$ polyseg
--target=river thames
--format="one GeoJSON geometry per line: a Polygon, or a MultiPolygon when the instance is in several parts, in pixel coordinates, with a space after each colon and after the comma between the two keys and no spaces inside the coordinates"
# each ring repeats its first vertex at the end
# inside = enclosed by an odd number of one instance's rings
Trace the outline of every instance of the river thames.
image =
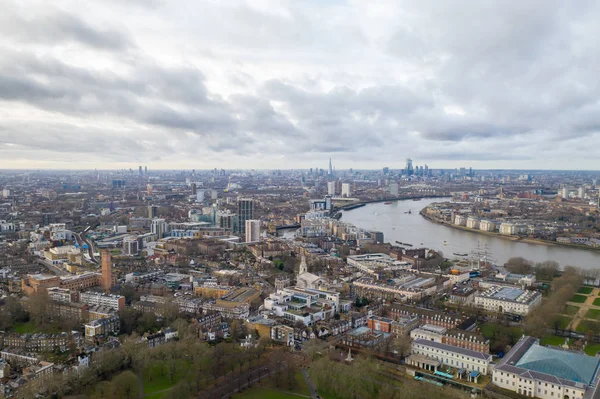
{"type": "Polygon", "coordinates": [[[588,269],[600,268],[600,251],[594,251],[565,247],[512,241],[505,239],[456,229],[428,221],[420,215],[419,211],[429,204],[435,202],[443,202],[444,199],[437,198],[418,201],[409,200],[395,201],[388,205],[381,203],[368,204],[363,207],[343,212],[342,221],[348,222],[367,230],[377,230],[383,232],[385,241],[396,245],[396,241],[412,244],[416,248],[424,246],[440,251],[448,258],[455,258],[454,253],[469,253],[477,248],[478,244],[482,247],[486,245],[492,259],[498,264],[504,264],[509,258],[519,256],[535,262],[542,262],[548,260],[556,261],[562,266],[570,265],[588,269]]]}

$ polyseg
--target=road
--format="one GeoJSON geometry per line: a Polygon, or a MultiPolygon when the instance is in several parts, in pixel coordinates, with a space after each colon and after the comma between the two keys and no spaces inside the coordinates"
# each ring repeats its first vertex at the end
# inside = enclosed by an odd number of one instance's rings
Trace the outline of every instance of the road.
{"type": "Polygon", "coordinates": [[[95,259],[93,251],[93,247],[89,241],[88,241],[84,234],[83,236],[79,233],[77,233],[73,232],[73,233],[76,238],[77,242],[82,249],[84,244],[88,245],[88,255],[92,262],[96,264],[98,264],[99,263],[97,259],[95,259]]]}
{"type": "Polygon", "coordinates": [[[51,270],[54,273],[59,276],[71,276],[71,273],[70,273],[63,269],[57,267],[50,262],[43,258],[41,258],[37,260],[39,264],[44,266],[51,270]]]}

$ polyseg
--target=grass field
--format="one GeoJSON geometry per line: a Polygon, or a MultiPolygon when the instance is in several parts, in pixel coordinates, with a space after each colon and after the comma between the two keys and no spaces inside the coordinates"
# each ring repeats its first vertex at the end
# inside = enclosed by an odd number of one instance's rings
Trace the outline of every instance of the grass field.
{"type": "Polygon", "coordinates": [[[559,346],[565,343],[565,338],[552,335],[546,335],[540,340],[540,344],[543,345],[548,345],[559,346]]]}
{"type": "Polygon", "coordinates": [[[170,382],[167,375],[160,375],[160,365],[153,365],[152,368],[152,380],[148,379],[147,373],[143,373],[143,380],[144,394],[153,399],[160,399],[164,393],[156,393],[158,392],[166,390],[174,386],[179,380],[178,376],[175,377],[173,383],[170,382]]]}
{"type": "MultiPolygon", "coordinates": [[[[297,383],[296,388],[290,391],[282,387],[276,388],[270,379],[264,380],[261,385],[256,385],[248,389],[241,393],[234,395],[233,398],[238,399],[263,399],[261,398],[270,399],[297,399],[303,397],[310,398],[310,392],[299,370],[295,376],[297,383]]],[[[328,398],[327,396],[323,396],[324,399],[328,398]]]]}
{"type": "Polygon", "coordinates": [[[600,298],[598,298],[594,300],[593,305],[596,306],[600,306],[600,298]]]}
{"type": "Polygon", "coordinates": [[[573,316],[579,311],[579,307],[571,305],[567,305],[565,309],[564,314],[570,315],[573,316]]]}
{"type": "Polygon", "coordinates": [[[14,329],[15,332],[20,333],[32,333],[36,331],[35,327],[32,322],[28,322],[24,323],[19,323],[15,324],[14,329]]]}
{"type": "Polygon", "coordinates": [[[570,299],[570,302],[579,303],[583,303],[586,301],[587,297],[587,296],[576,294],[570,299]]]}
{"type": "Polygon", "coordinates": [[[233,396],[234,399],[296,399],[304,397],[310,398],[310,396],[305,396],[297,394],[292,393],[288,393],[284,391],[280,391],[272,389],[273,388],[255,386],[233,396]]]}
{"type": "Polygon", "coordinates": [[[57,333],[61,331],[56,328],[51,326],[47,326],[44,328],[36,328],[33,322],[30,321],[25,323],[17,323],[14,327],[14,331],[18,333],[32,333],[36,332],[45,333],[57,333]]]}
{"type": "Polygon", "coordinates": [[[595,356],[598,351],[599,353],[600,349],[600,344],[590,344],[585,347],[585,353],[591,356],[595,356]]]}
{"type": "Polygon", "coordinates": [[[576,329],[577,332],[585,333],[589,331],[589,330],[593,330],[598,331],[600,328],[600,323],[598,322],[586,320],[581,320],[579,324],[576,329]]]}
{"type": "Polygon", "coordinates": [[[592,293],[593,289],[592,287],[582,287],[576,292],[579,294],[583,294],[588,295],[592,293]]]}
{"type": "Polygon", "coordinates": [[[600,320],[600,310],[596,309],[589,309],[586,314],[585,317],[586,318],[600,320]]]}
{"type": "MultiPolygon", "coordinates": [[[[571,321],[572,320],[570,317],[564,316],[557,316],[558,323],[557,327],[560,329],[566,329],[571,321]]],[[[552,327],[556,326],[553,323],[552,327]]]]}

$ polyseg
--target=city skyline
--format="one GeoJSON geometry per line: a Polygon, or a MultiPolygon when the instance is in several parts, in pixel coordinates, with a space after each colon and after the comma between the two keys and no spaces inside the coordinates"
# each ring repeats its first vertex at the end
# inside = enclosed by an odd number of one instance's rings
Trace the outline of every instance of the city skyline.
{"type": "Polygon", "coordinates": [[[590,1],[569,5],[536,1],[518,5],[507,4],[408,2],[372,5],[342,1],[269,4],[265,2],[192,2],[136,1],[87,4],[65,1],[49,4],[32,0],[25,2],[8,1],[0,20],[0,169],[129,169],[145,163],[157,169],[307,169],[332,156],[337,169],[401,168],[407,156],[436,169],[470,165],[475,169],[600,169],[594,142],[599,140],[596,66],[599,55],[594,42],[600,6],[590,1]]]}

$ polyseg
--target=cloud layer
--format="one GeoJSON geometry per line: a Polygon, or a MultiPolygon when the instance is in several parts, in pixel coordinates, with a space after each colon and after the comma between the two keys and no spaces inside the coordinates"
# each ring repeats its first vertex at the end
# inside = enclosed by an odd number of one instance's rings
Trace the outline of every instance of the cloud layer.
{"type": "Polygon", "coordinates": [[[94,168],[133,167],[143,163],[155,168],[275,168],[324,167],[331,156],[338,168],[402,167],[406,156],[434,168],[464,165],[480,168],[567,168],[600,169],[597,146],[600,141],[599,51],[595,40],[600,32],[598,3],[590,1],[572,3],[536,0],[523,3],[478,1],[308,1],[156,1],[53,2],[9,0],[0,16],[0,168],[94,168]]]}

